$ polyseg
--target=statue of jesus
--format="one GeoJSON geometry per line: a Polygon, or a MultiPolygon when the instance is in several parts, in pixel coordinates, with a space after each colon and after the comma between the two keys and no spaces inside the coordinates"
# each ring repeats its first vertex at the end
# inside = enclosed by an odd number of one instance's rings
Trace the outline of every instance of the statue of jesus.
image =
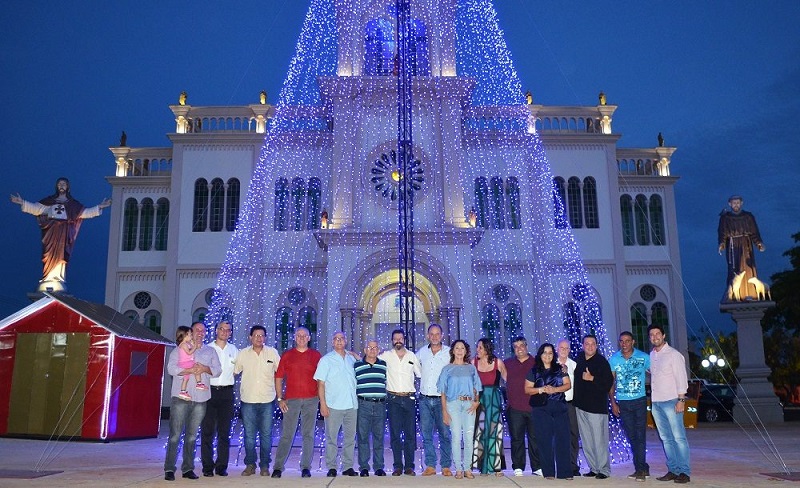
{"type": "Polygon", "coordinates": [[[69,180],[62,177],[57,180],[55,187],[55,193],[42,199],[38,202],[29,202],[23,199],[19,194],[11,195],[11,202],[20,205],[22,211],[36,216],[42,235],[42,251],[43,273],[37,291],[61,292],[66,291],[65,279],[66,267],[72,253],[82,220],[99,216],[103,209],[111,205],[111,199],[105,199],[99,204],[93,207],[86,208],[71,196],[69,180]]]}

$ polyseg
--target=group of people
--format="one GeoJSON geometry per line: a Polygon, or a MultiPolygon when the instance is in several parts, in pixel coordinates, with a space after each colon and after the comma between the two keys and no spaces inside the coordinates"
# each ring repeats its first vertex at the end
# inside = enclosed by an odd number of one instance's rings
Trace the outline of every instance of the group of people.
{"type": "MultiPolygon", "coordinates": [[[[393,476],[416,475],[417,409],[425,463],[421,476],[441,475],[472,479],[476,469],[482,475],[502,476],[506,467],[503,445],[505,412],[511,444],[511,466],[515,476],[523,476],[527,461],[533,474],[551,479],[581,476],[577,459],[579,437],[590,470],[582,475],[604,480],[610,476],[608,412],[620,418],[632,450],[635,472],[628,477],[644,482],[650,474],[646,458],[646,373],[651,375],[653,416],[666,453],[668,472],[658,480],[689,483],[689,452],[682,419],[688,385],[684,356],[667,344],[663,328],[654,324],[648,331],[653,350],[649,355],[637,349],[631,332],[619,334],[619,350],[607,360],[599,351],[595,335],[583,337],[583,350],[571,360],[569,340],[541,344],[535,355],[530,355],[525,337],[512,339],[514,355],[504,360],[495,355],[492,342],[484,337],[476,342],[474,359],[468,342],[458,339],[449,346],[442,343],[442,327],[432,323],[427,330],[428,343],[416,352],[407,350],[405,332],[399,329],[391,333],[391,348],[382,352],[376,338],[367,339],[362,356],[348,350],[345,332],[333,333],[331,351],[324,355],[309,347],[310,332],[302,326],[295,331],[295,347],[279,355],[277,350],[264,344],[266,329],[259,325],[250,329],[250,346],[240,351],[230,343],[231,325],[221,321],[215,342],[193,349],[190,363],[185,348],[176,348],[169,357],[168,371],[173,377],[170,434],[164,469],[166,480],[175,480],[178,440],[185,433],[181,476],[194,480],[194,448],[198,427],[202,426],[201,458],[203,476],[227,476],[230,425],[233,417],[234,374],[241,374],[240,394],[245,450],[243,477],[258,473],[280,479],[299,424],[302,440],[301,477],[309,477],[317,408],[324,420],[326,476],[362,476],[384,476],[384,429],[388,418],[393,476]],[[273,412],[276,405],[284,416],[273,470],[270,474],[273,412]],[[340,454],[337,439],[341,431],[344,436],[340,454]],[[356,443],[358,447],[358,470],[354,469],[356,443]],[[256,436],[261,437],[260,450],[256,453],[256,436]],[[501,385],[506,387],[505,409],[501,385]],[[213,448],[214,436],[217,440],[216,460],[213,448]]],[[[206,327],[196,322],[188,332],[195,344],[202,344],[206,327]]]]}

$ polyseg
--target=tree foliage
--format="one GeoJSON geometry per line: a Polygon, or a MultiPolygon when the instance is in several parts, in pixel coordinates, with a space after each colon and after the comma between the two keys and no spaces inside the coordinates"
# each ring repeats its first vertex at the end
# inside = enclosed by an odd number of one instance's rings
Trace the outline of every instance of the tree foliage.
{"type": "Polygon", "coordinates": [[[761,324],[765,332],[765,359],[772,372],[770,379],[784,401],[800,403],[800,232],[792,235],[795,246],[783,253],[790,260],[791,268],[772,275],[771,294],[776,306],[765,314],[761,324]]]}

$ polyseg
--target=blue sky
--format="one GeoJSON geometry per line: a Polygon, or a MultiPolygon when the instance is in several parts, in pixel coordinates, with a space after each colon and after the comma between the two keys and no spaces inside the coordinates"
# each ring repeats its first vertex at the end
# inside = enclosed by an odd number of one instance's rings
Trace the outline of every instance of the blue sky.
{"type": "MultiPolygon", "coordinates": [[[[732,330],[731,318],[717,311],[725,280],[724,260],[716,253],[717,216],[731,193],[743,194],[746,208],[756,214],[767,249],[756,257],[761,279],[790,266],[781,254],[793,244],[790,234],[800,231],[800,200],[791,196],[800,183],[800,133],[797,115],[800,109],[800,2],[574,1],[495,0],[499,18],[524,89],[531,90],[537,103],[556,105],[595,105],[601,89],[618,109],[614,116],[614,131],[622,134],[621,147],[653,147],[660,131],[669,146],[678,146],[670,169],[677,177],[678,219],[686,297],[686,318],[674,317],[674,323],[688,322],[690,335],[703,335],[708,328],[732,330]]],[[[92,206],[112,193],[105,178],[115,172],[109,146],[117,146],[122,129],[128,133],[128,144],[135,147],[168,146],[165,133],[175,130],[169,106],[184,89],[193,105],[234,105],[255,103],[262,88],[275,100],[283,81],[308,4],[305,0],[176,3],[150,1],[96,2],[49,2],[34,0],[0,10],[0,98],[0,159],[7,172],[0,185],[0,215],[7,230],[0,243],[6,277],[0,282],[0,318],[28,304],[26,294],[34,289],[41,271],[39,233],[34,220],[7,199],[9,194],[19,192],[27,200],[37,200],[52,191],[55,178],[64,175],[71,179],[75,197],[92,206]]],[[[68,273],[69,292],[83,299],[103,302],[109,219],[108,214],[84,223],[68,273]]]]}

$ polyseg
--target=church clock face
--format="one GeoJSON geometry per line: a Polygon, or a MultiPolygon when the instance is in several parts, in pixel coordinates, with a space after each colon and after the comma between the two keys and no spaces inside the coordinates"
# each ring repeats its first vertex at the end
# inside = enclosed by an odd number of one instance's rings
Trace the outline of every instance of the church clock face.
{"type": "MultiPolygon", "coordinates": [[[[397,207],[400,196],[400,187],[403,177],[398,165],[398,157],[396,148],[381,153],[381,154],[373,159],[369,168],[368,183],[375,196],[386,206],[397,207]]],[[[419,199],[426,186],[426,178],[424,166],[421,160],[415,157],[409,164],[409,173],[410,181],[409,190],[412,194],[415,202],[419,199]]]]}

